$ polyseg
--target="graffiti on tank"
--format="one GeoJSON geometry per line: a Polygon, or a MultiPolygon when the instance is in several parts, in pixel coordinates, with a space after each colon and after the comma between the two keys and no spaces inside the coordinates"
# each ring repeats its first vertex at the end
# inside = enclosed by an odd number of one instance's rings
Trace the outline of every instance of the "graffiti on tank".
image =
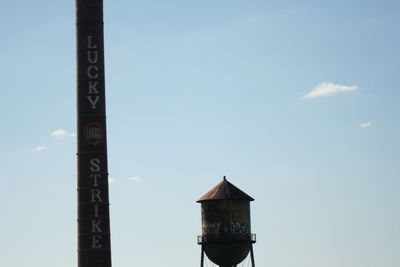
{"type": "Polygon", "coordinates": [[[247,221],[231,221],[230,226],[230,232],[236,234],[250,234],[250,226],[247,221]]]}

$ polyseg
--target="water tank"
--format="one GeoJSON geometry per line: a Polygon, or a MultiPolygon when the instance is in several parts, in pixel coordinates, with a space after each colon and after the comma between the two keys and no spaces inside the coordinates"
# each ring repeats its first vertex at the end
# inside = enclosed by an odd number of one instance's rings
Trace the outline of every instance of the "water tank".
{"type": "Polygon", "coordinates": [[[199,241],[207,256],[211,261],[220,266],[227,267],[235,266],[244,260],[249,253],[252,245],[255,241],[254,237],[251,233],[250,204],[254,199],[229,182],[224,177],[223,181],[218,184],[196,202],[201,203],[202,225],[202,235],[199,241]]]}

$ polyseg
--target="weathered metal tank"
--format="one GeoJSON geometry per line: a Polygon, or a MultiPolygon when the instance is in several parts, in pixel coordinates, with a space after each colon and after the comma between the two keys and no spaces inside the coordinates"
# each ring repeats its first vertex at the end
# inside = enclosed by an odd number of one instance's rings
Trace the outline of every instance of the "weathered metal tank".
{"type": "Polygon", "coordinates": [[[251,233],[250,204],[254,199],[229,182],[224,177],[223,181],[218,184],[196,202],[201,203],[202,223],[202,236],[199,236],[198,242],[202,247],[202,265],[204,261],[203,251],[211,261],[220,266],[225,267],[230,267],[235,266],[244,260],[251,251],[252,262],[254,267],[254,260],[252,248],[252,244],[255,243],[255,235],[251,233]]]}

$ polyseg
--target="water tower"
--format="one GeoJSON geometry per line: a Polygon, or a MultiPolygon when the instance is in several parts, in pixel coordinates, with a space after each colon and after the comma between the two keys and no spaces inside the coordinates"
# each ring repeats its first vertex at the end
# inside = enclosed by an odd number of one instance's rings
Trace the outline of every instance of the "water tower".
{"type": "Polygon", "coordinates": [[[201,203],[202,223],[202,235],[198,237],[198,244],[201,245],[201,267],[204,267],[204,252],[210,260],[221,267],[235,267],[245,259],[250,252],[252,267],[255,267],[253,245],[256,241],[255,234],[251,234],[250,203],[254,199],[229,182],[224,177],[223,181],[218,184],[196,202],[201,203]]]}

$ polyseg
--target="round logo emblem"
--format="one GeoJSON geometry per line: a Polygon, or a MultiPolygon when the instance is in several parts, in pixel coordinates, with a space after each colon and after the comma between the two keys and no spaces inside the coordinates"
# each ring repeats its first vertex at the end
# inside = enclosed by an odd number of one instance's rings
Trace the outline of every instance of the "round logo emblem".
{"type": "Polygon", "coordinates": [[[96,145],[102,142],[103,141],[103,137],[104,135],[102,126],[100,124],[93,122],[94,123],[90,123],[84,127],[84,135],[86,140],[89,144],[96,145]]]}

